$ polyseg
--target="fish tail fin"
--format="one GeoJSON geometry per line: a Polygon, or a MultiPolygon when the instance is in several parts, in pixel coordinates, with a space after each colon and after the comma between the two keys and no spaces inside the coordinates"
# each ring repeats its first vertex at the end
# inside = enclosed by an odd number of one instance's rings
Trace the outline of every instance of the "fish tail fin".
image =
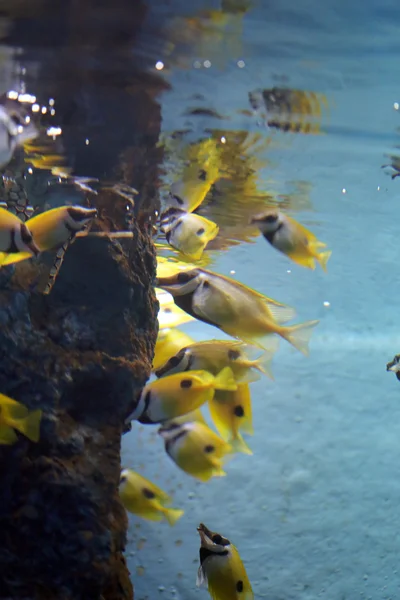
{"type": "Polygon", "coordinates": [[[33,442],[38,442],[40,437],[40,426],[42,415],[42,410],[38,409],[29,413],[27,416],[19,420],[18,421],[18,426],[16,426],[17,429],[33,442]]]}
{"type": "Polygon", "coordinates": [[[172,526],[183,516],[184,512],[184,510],[179,509],[165,508],[163,512],[168,523],[172,526]]]}
{"type": "Polygon", "coordinates": [[[235,391],[237,390],[237,384],[232,370],[230,367],[226,367],[221,370],[215,378],[214,383],[214,387],[216,390],[235,391]]]}
{"type": "Polygon", "coordinates": [[[272,357],[270,352],[265,352],[263,356],[259,359],[256,362],[256,363],[255,367],[262,373],[268,377],[272,380],[274,380],[274,377],[271,366],[273,355],[272,357]]]}
{"type": "Polygon", "coordinates": [[[229,439],[230,446],[231,445],[234,452],[241,453],[249,455],[253,455],[253,452],[245,441],[242,435],[238,432],[235,438],[230,440],[229,439]]]}
{"type": "Polygon", "coordinates": [[[318,256],[318,261],[325,272],[327,272],[327,263],[332,253],[332,251],[327,251],[320,253],[318,256]]]}
{"type": "Polygon", "coordinates": [[[309,348],[308,345],[311,338],[313,328],[319,323],[319,320],[314,320],[312,321],[308,321],[300,324],[285,328],[282,328],[282,336],[291,344],[298,350],[305,355],[308,356],[309,352],[309,348]]]}

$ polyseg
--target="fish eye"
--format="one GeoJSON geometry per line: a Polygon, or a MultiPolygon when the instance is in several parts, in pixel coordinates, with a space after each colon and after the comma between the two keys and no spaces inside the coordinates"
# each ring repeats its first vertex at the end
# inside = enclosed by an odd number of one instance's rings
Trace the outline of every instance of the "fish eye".
{"type": "Polygon", "coordinates": [[[234,407],[234,411],[233,411],[235,416],[240,418],[244,417],[244,410],[242,406],[240,405],[238,405],[234,407]]]}
{"type": "Polygon", "coordinates": [[[206,289],[210,287],[210,285],[208,281],[204,281],[203,284],[203,288],[207,288],[206,289]]]}
{"type": "Polygon", "coordinates": [[[184,272],[179,272],[177,276],[177,281],[180,283],[185,283],[189,282],[192,278],[191,277],[188,273],[184,272]]]}
{"type": "Polygon", "coordinates": [[[163,310],[165,311],[163,312],[168,314],[172,312],[173,311],[169,308],[164,308],[163,310]]]}
{"type": "Polygon", "coordinates": [[[125,483],[123,482],[127,481],[127,477],[125,475],[121,475],[120,480],[120,484],[125,483]]]}
{"type": "Polygon", "coordinates": [[[33,238],[32,234],[31,233],[26,226],[27,225],[22,224],[20,229],[21,237],[22,240],[25,244],[30,243],[32,242],[33,238]]]}
{"type": "Polygon", "coordinates": [[[147,488],[143,488],[142,491],[143,494],[145,498],[150,499],[154,499],[155,497],[155,496],[154,492],[153,492],[147,488]]]}
{"type": "Polygon", "coordinates": [[[222,540],[222,536],[219,534],[214,534],[212,537],[212,541],[216,544],[221,544],[222,540]]]}
{"type": "Polygon", "coordinates": [[[197,230],[196,234],[199,236],[205,233],[205,229],[203,228],[201,228],[197,230]]]}
{"type": "Polygon", "coordinates": [[[190,379],[183,379],[180,383],[180,387],[184,389],[188,389],[191,388],[192,384],[192,380],[190,379]]]}
{"type": "Polygon", "coordinates": [[[206,181],[207,177],[207,172],[203,169],[201,170],[200,170],[198,174],[198,178],[203,181],[206,181]]]}
{"type": "Polygon", "coordinates": [[[179,365],[180,361],[180,359],[178,355],[176,355],[169,359],[168,364],[171,367],[175,367],[179,365]]]}
{"type": "Polygon", "coordinates": [[[215,446],[214,446],[210,444],[211,445],[206,445],[204,448],[204,452],[208,454],[209,453],[211,453],[215,451],[215,446]]]}
{"type": "Polygon", "coordinates": [[[230,349],[228,352],[228,358],[231,360],[237,360],[240,356],[240,352],[236,350],[230,349]]]}
{"type": "Polygon", "coordinates": [[[272,214],[273,215],[269,215],[263,220],[267,223],[273,223],[277,221],[278,219],[278,215],[272,214]]]}

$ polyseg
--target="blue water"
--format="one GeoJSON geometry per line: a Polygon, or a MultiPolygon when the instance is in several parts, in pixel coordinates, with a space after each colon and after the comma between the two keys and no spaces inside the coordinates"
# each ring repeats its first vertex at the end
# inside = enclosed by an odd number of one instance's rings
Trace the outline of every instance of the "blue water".
{"type": "MultiPolygon", "coordinates": [[[[394,375],[386,373],[386,363],[400,350],[399,313],[399,271],[398,179],[392,180],[381,167],[399,142],[400,116],[393,104],[400,101],[400,87],[397,74],[400,45],[400,10],[396,2],[375,0],[358,4],[336,0],[322,2],[284,0],[277,3],[260,1],[243,19],[243,55],[231,57],[223,69],[170,69],[166,75],[173,88],[161,97],[164,132],[186,127],[187,117],[181,116],[191,96],[200,92],[215,111],[232,116],[228,129],[262,130],[275,141],[267,154],[272,163],[262,174],[261,188],[283,195],[296,181],[309,183],[311,210],[296,212],[296,218],[311,229],[333,250],[326,275],[319,267],[313,273],[294,264],[258,237],[253,244],[243,243],[213,256],[212,270],[227,275],[296,308],[299,320],[321,319],[310,344],[310,356],[306,359],[283,341],[273,364],[275,382],[264,379],[251,385],[255,434],[247,440],[255,455],[236,455],[227,467],[227,477],[200,484],[182,472],[166,456],[155,427],[135,425],[123,440],[123,466],[134,468],[174,495],[174,506],[185,508],[185,515],[172,529],[165,523],[153,524],[130,515],[128,558],[138,600],[162,597],[189,600],[207,596],[207,591],[195,589],[199,541],[196,528],[200,521],[227,536],[239,549],[257,598],[272,600],[397,600],[400,596],[398,509],[399,492],[400,387],[394,375]],[[321,121],[325,134],[317,136],[269,132],[254,120],[235,114],[236,110],[249,108],[246,95],[251,88],[275,86],[277,76],[285,76],[290,87],[326,93],[331,107],[330,117],[321,121]],[[243,70],[234,65],[239,57],[247,63],[243,70]]],[[[223,336],[219,331],[196,321],[181,327],[197,340],[223,336]]],[[[198,130],[216,125],[203,117],[192,119],[198,130]]]]}

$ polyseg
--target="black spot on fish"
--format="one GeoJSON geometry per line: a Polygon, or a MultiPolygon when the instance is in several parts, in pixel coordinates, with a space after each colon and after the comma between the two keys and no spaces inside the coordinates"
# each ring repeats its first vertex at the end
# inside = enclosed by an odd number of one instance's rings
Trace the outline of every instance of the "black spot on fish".
{"type": "Polygon", "coordinates": [[[143,487],[142,492],[145,498],[149,499],[153,499],[155,498],[155,494],[150,490],[148,488],[144,488],[143,487]]]}
{"type": "Polygon", "coordinates": [[[228,352],[228,358],[231,360],[237,360],[240,356],[240,352],[236,350],[230,349],[228,352]]]}
{"type": "Polygon", "coordinates": [[[234,407],[234,414],[235,416],[240,418],[244,417],[244,410],[242,406],[240,405],[238,405],[234,407]]]}
{"type": "Polygon", "coordinates": [[[163,309],[165,313],[170,313],[173,311],[169,308],[165,308],[163,309]]]}
{"type": "Polygon", "coordinates": [[[205,233],[205,229],[203,228],[201,228],[197,230],[196,234],[199,236],[205,233]]]}
{"type": "Polygon", "coordinates": [[[264,219],[265,222],[267,223],[271,223],[271,224],[277,221],[278,217],[278,215],[273,214],[271,215],[267,215],[264,219]]]}
{"type": "Polygon", "coordinates": [[[243,593],[243,582],[242,580],[238,580],[236,584],[236,588],[237,592],[241,593],[242,591],[243,593]]]}
{"type": "Polygon", "coordinates": [[[198,178],[203,181],[206,181],[207,179],[207,172],[203,169],[199,171],[198,178]]]}
{"type": "Polygon", "coordinates": [[[188,389],[192,387],[192,380],[190,379],[183,379],[180,383],[180,387],[184,389],[188,389]]]}
{"type": "Polygon", "coordinates": [[[182,359],[183,358],[178,355],[171,357],[168,362],[169,367],[173,368],[177,366],[178,366],[182,359]]]}
{"type": "Polygon", "coordinates": [[[215,446],[211,445],[206,445],[204,448],[204,452],[207,453],[211,453],[215,451],[215,446]]]}

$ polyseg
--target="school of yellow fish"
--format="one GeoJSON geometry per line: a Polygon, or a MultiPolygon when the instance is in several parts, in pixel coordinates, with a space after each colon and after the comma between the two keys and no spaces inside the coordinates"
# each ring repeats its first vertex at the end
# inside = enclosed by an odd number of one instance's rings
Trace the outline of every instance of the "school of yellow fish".
{"type": "MultiPolygon", "coordinates": [[[[204,153],[195,164],[190,164],[181,180],[172,184],[168,198],[164,199],[159,219],[159,231],[171,247],[181,255],[182,261],[157,255],[156,294],[159,304],[159,331],[153,362],[153,378],[143,389],[126,421],[158,426],[158,434],[167,455],[181,471],[202,482],[227,475],[226,466],[237,452],[251,455],[252,451],[243,436],[252,436],[253,430],[250,384],[263,376],[273,379],[271,364],[281,338],[307,356],[309,339],[318,321],[287,325],[296,316],[293,308],[225,276],[195,265],[207,250],[207,244],[218,236],[219,225],[195,213],[221,174],[217,147],[214,141],[206,140],[202,146],[204,153]],[[215,327],[230,336],[230,340],[212,339],[197,342],[176,327],[195,319],[215,327]],[[207,405],[215,431],[210,427],[200,409],[207,405]]],[[[19,215],[0,207],[0,268],[36,257],[43,252],[65,250],[77,235],[88,235],[91,224],[98,214],[96,209],[69,205],[44,211],[23,221],[19,215]]],[[[218,600],[253,599],[251,585],[237,549],[228,539],[200,524],[197,530],[200,537],[200,562],[197,585],[207,585],[212,598],[218,600]]],[[[248,225],[255,226],[272,247],[300,266],[315,270],[317,262],[325,271],[331,253],[315,235],[283,211],[271,208],[253,216],[248,225]]],[[[122,502],[129,512],[153,521],[165,520],[172,526],[183,514],[183,509],[171,508],[172,498],[153,483],[135,471],[124,467],[120,476],[119,491],[122,502]]],[[[20,434],[37,443],[40,434],[41,410],[28,411],[24,404],[0,394],[0,444],[15,444],[20,434]]]]}

